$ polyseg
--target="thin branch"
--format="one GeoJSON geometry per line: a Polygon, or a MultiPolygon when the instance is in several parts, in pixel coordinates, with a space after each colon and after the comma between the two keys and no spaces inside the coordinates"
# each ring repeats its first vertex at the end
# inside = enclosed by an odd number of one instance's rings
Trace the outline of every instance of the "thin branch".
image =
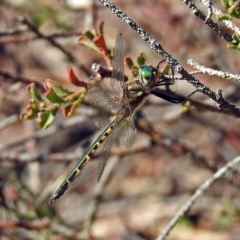
{"type": "MultiPolygon", "coordinates": [[[[1,76],[7,79],[10,79],[16,82],[21,82],[26,84],[35,83],[38,87],[42,88],[43,87],[41,82],[37,80],[28,78],[28,77],[17,75],[7,71],[0,69],[0,76],[1,76]]],[[[4,81],[1,77],[0,79],[0,83],[4,81]]]]}
{"type": "Polygon", "coordinates": [[[172,228],[176,225],[180,218],[184,216],[190,209],[199,197],[207,190],[212,186],[214,182],[215,182],[219,179],[230,170],[238,163],[240,162],[240,157],[237,157],[229,162],[221,168],[209,179],[202,184],[189,199],[181,208],[177,213],[172,219],[168,225],[165,229],[157,239],[158,240],[164,240],[170,232],[172,228]]]}
{"type": "MultiPolygon", "coordinates": [[[[189,7],[193,14],[203,20],[205,24],[206,24],[212,29],[214,33],[219,35],[220,37],[224,39],[228,42],[232,42],[233,39],[232,38],[229,34],[224,32],[212,19],[206,17],[206,15],[200,11],[197,7],[192,1],[193,0],[183,0],[183,4],[184,2],[188,8],[189,7]]],[[[209,1],[206,3],[208,4],[207,6],[209,7],[209,1]]]]}
{"type": "Polygon", "coordinates": [[[208,13],[206,19],[207,20],[211,19],[213,12],[213,6],[211,0],[207,0],[206,3],[207,3],[208,13]]]}
{"type": "Polygon", "coordinates": [[[30,30],[40,37],[41,38],[45,39],[53,46],[57,48],[61,51],[63,52],[70,62],[76,64],[87,76],[91,76],[91,72],[81,63],[76,59],[74,55],[73,55],[58,43],[51,37],[47,36],[43,34],[32,24],[25,18],[23,17],[19,17],[17,20],[22,23],[28,26],[29,30],[30,30]]]}
{"type": "Polygon", "coordinates": [[[39,230],[50,227],[50,221],[47,219],[41,219],[43,220],[27,221],[14,221],[8,220],[10,221],[1,221],[0,224],[0,229],[2,230],[18,228],[22,228],[30,230],[39,230]]]}
{"type": "MultiPolygon", "coordinates": [[[[78,115],[74,117],[65,121],[59,122],[58,124],[50,126],[49,128],[35,132],[33,135],[21,138],[21,139],[15,141],[4,146],[4,149],[9,149],[25,143],[31,140],[36,139],[34,140],[39,140],[46,137],[50,136],[56,132],[61,129],[61,130],[66,129],[70,127],[75,126],[81,123],[87,119],[82,115],[78,115]]],[[[32,159],[32,157],[29,158],[32,159]]],[[[31,161],[30,159],[29,161],[31,161]]]]}
{"type": "Polygon", "coordinates": [[[10,115],[12,116],[8,117],[0,122],[0,131],[4,129],[5,128],[6,128],[19,120],[19,116],[17,114],[13,114],[15,115],[10,115]]]}
{"type": "Polygon", "coordinates": [[[218,92],[216,93],[214,92],[203,84],[196,78],[189,74],[177,61],[177,60],[172,58],[171,55],[166,52],[160,44],[145,31],[141,28],[130,18],[124,13],[110,2],[106,0],[99,0],[102,4],[110,9],[113,13],[115,15],[120,18],[123,22],[127,23],[132,29],[138,33],[141,38],[149,44],[150,48],[163,57],[172,67],[177,72],[182,75],[183,79],[185,79],[190,83],[196,87],[199,92],[201,92],[219,104],[219,108],[226,110],[230,112],[235,116],[240,117],[240,109],[236,106],[226,101],[223,97],[219,97],[218,92]]]}
{"type": "Polygon", "coordinates": [[[26,26],[16,26],[18,27],[8,28],[7,29],[3,31],[1,29],[0,33],[0,37],[5,36],[15,35],[20,33],[25,32],[28,30],[26,26]]]}
{"type": "Polygon", "coordinates": [[[159,145],[164,147],[164,148],[169,150],[170,152],[175,153],[186,155],[196,163],[197,163],[201,166],[203,166],[213,171],[216,171],[217,167],[214,165],[214,161],[210,161],[208,160],[203,156],[194,152],[191,148],[175,139],[173,139],[155,130],[144,118],[141,112],[139,110],[136,115],[137,115],[136,128],[137,126],[138,130],[142,131],[147,134],[151,137],[151,143],[155,145],[159,145]]]}
{"type": "MultiPolygon", "coordinates": [[[[239,35],[240,35],[240,28],[235,25],[232,21],[228,20],[224,20],[221,22],[224,22],[227,27],[232,30],[239,35]]],[[[220,10],[214,7],[212,7],[213,14],[214,12],[217,15],[223,14],[224,13],[220,10]]],[[[205,6],[209,6],[208,5],[209,0],[198,0],[201,1],[205,6]]]]}
{"type": "MultiPolygon", "coordinates": [[[[4,44],[17,43],[15,44],[31,41],[37,39],[42,39],[42,37],[38,35],[28,34],[29,35],[25,34],[26,35],[13,35],[2,37],[0,39],[0,44],[4,44]]],[[[44,36],[47,38],[67,38],[73,36],[78,36],[82,35],[82,31],[80,30],[72,30],[74,31],[64,32],[57,32],[50,34],[44,36]]]]}
{"type": "Polygon", "coordinates": [[[91,235],[91,230],[92,224],[96,216],[102,198],[103,192],[104,189],[109,182],[109,181],[112,176],[113,172],[115,169],[119,161],[120,157],[116,157],[118,156],[111,158],[111,159],[108,163],[104,171],[104,173],[102,177],[101,176],[101,181],[99,181],[95,188],[91,202],[89,204],[89,209],[88,216],[84,224],[85,229],[86,239],[90,239],[89,238],[91,235]]]}
{"type": "Polygon", "coordinates": [[[189,59],[187,63],[195,68],[200,72],[205,74],[212,75],[227,79],[238,81],[240,81],[240,75],[237,75],[230,73],[220,71],[209,68],[207,68],[198,64],[197,62],[192,59],[189,59]]]}

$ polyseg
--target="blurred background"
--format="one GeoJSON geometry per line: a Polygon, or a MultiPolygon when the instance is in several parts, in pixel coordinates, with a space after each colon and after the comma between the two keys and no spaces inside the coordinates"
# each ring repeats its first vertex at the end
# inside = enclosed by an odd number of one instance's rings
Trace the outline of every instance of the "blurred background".
{"type": "MultiPolygon", "coordinates": [[[[124,42],[124,56],[134,59],[143,51],[149,64],[155,66],[163,59],[149,48],[132,29],[99,3],[92,1],[55,0],[33,1],[27,0],[9,1],[1,0],[0,6],[0,239],[130,239],[155,239],[163,230],[174,215],[200,185],[214,173],[198,159],[212,164],[216,169],[240,154],[239,135],[239,120],[231,116],[194,107],[187,114],[183,114],[183,106],[171,104],[153,96],[149,96],[138,112],[141,118],[136,119],[137,133],[135,143],[131,152],[120,146],[118,142],[114,142],[105,173],[108,178],[97,183],[98,169],[97,154],[87,165],[65,194],[51,206],[48,205],[49,199],[93,141],[100,133],[96,127],[88,104],[82,103],[75,116],[68,120],[59,112],[53,124],[47,130],[42,130],[36,121],[22,121],[18,116],[26,110],[29,99],[26,89],[27,85],[35,81],[40,87],[46,79],[50,79],[75,92],[78,88],[69,82],[66,66],[71,66],[78,78],[87,82],[91,73],[91,64],[96,63],[105,64],[102,56],[78,44],[78,39],[84,31],[94,29],[98,21],[104,21],[105,38],[109,49],[114,48],[117,32],[122,30],[124,42]],[[52,44],[45,38],[40,37],[19,20],[19,16],[25,16],[44,36],[52,38],[67,51],[73,58],[52,44]],[[151,135],[144,132],[141,124],[149,126],[160,138],[159,144],[151,144],[151,135]]],[[[190,58],[207,67],[239,75],[240,53],[227,48],[227,43],[215,34],[180,1],[166,0],[139,1],[113,0],[114,4],[123,11],[160,43],[166,51],[188,71],[195,70],[186,63],[190,58]]],[[[223,179],[214,184],[208,191],[201,196],[188,214],[182,219],[167,238],[177,240],[207,239],[216,240],[239,239],[240,230],[239,225],[239,178],[231,182],[223,179]]],[[[239,83],[202,74],[195,76],[213,91],[220,88],[228,101],[238,105],[239,83]]],[[[177,81],[170,89],[179,95],[187,95],[195,88],[185,81],[177,81]]],[[[201,93],[196,93],[191,99],[216,106],[214,102],[201,93]]],[[[197,6],[206,14],[206,7],[197,1],[197,6]]],[[[214,6],[225,11],[218,1],[212,1],[214,6]]],[[[217,22],[225,31],[232,34],[223,24],[217,22]]],[[[126,67],[125,75],[130,74],[126,67]]]]}

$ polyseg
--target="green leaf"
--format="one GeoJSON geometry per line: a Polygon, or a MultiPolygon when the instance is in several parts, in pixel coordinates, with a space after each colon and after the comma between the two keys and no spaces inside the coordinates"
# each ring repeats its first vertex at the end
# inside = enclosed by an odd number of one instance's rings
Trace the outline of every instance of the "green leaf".
{"type": "Polygon", "coordinates": [[[190,112],[192,108],[191,104],[188,102],[184,104],[183,105],[181,111],[182,114],[186,114],[190,112]]]}
{"type": "Polygon", "coordinates": [[[236,45],[232,43],[229,43],[227,46],[228,48],[236,50],[240,50],[240,45],[236,45]]]}
{"type": "Polygon", "coordinates": [[[95,36],[91,31],[86,31],[83,36],[91,40],[93,40],[95,36]]]}
{"type": "Polygon", "coordinates": [[[99,35],[104,35],[104,22],[103,21],[101,22],[100,23],[98,27],[98,31],[99,35]]]}
{"type": "Polygon", "coordinates": [[[80,94],[78,98],[73,102],[74,103],[70,105],[65,107],[63,110],[63,113],[65,117],[69,118],[74,115],[76,111],[79,106],[83,101],[85,96],[85,93],[81,93],[83,94],[80,94]]]}
{"type": "Polygon", "coordinates": [[[27,89],[28,95],[29,95],[31,99],[33,99],[37,101],[41,101],[39,102],[43,101],[43,100],[40,94],[39,94],[35,84],[33,83],[31,84],[29,84],[26,89],[27,89]]]}
{"type": "Polygon", "coordinates": [[[66,89],[62,87],[62,86],[55,82],[49,79],[47,80],[55,93],[60,97],[65,97],[73,93],[73,92],[66,89]]]}
{"type": "Polygon", "coordinates": [[[125,62],[129,69],[131,70],[134,65],[133,60],[131,58],[127,57],[125,58],[125,62]]]}
{"type": "Polygon", "coordinates": [[[52,112],[45,112],[43,113],[39,113],[38,115],[38,119],[37,119],[41,128],[44,129],[45,129],[50,126],[53,121],[55,117],[55,114],[52,112]]]}
{"type": "Polygon", "coordinates": [[[126,59],[125,57],[125,62],[128,67],[131,71],[133,76],[136,77],[139,75],[138,70],[139,72],[139,68],[138,67],[134,65],[133,60],[131,58],[127,57],[126,59]]]}
{"type": "Polygon", "coordinates": [[[232,42],[228,43],[227,47],[231,49],[238,50],[240,50],[240,36],[234,33],[232,36],[232,40],[233,38],[232,42]]]}
{"type": "Polygon", "coordinates": [[[224,8],[227,9],[231,6],[229,6],[229,1],[227,0],[221,0],[221,2],[224,8]]]}
{"type": "Polygon", "coordinates": [[[90,39],[84,36],[83,35],[80,39],[79,37],[79,42],[78,40],[79,44],[80,44],[84,46],[85,46],[91,50],[95,52],[100,53],[99,49],[98,48],[92,40],[93,39],[90,39]]]}
{"type": "Polygon", "coordinates": [[[137,58],[137,62],[140,67],[141,67],[141,66],[146,64],[146,58],[144,54],[145,53],[140,53],[138,57],[137,58]]]}
{"type": "Polygon", "coordinates": [[[46,97],[50,102],[55,103],[65,103],[64,99],[63,99],[57,95],[55,91],[54,92],[53,88],[49,88],[47,92],[46,93],[46,97]]]}
{"type": "Polygon", "coordinates": [[[239,45],[240,41],[240,36],[235,33],[232,35],[233,40],[235,40],[239,45]]]}
{"type": "Polygon", "coordinates": [[[139,68],[135,66],[133,66],[131,70],[132,71],[132,75],[135,77],[137,77],[139,74],[139,68]]]}

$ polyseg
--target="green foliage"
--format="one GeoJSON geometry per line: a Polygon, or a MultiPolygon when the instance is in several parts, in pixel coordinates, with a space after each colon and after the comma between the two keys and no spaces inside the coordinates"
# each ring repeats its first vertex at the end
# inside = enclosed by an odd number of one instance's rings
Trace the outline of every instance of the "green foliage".
{"type": "Polygon", "coordinates": [[[37,29],[39,27],[47,21],[54,21],[52,20],[56,18],[56,10],[54,9],[52,9],[48,7],[42,7],[44,8],[40,8],[38,11],[37,10],[33,16],[32,14],[32,18],[31,21],[35,27],[36,25],[37,29]]]}
{"type": "MultiPolygon", "coordinates": [[[[47,79],[43,85],[44,90],[43,94],[35,84],[31,84],[27,86],[27,91],[30,98],[29,104],[27,106],[27,113],[22,113],[20,117],[23,119],[28,120],[36,119],[38,122],[40,127],[44,129],[50,126],[54,120],[57,112],[61,109],[65,117],[70,118],[76,111],[83,101],[87,92],[87,84],[83,81],[78,78],[71,67],[67,67],[68,78],[71,83],[76,86],[80,87],[80,90],[73,92],[66,89],[53,80],[47,79]]],[[[103,21],[97,25],[96,30],[90,31],[86,31],[79,39],[79,43],[87,48],[100,54],[103,56],[107,64],[107,65],[111,66],[111,62],[112,56],[111,51],[108,50],[106,46],[104,36],[103,37],[104,30],[104,26],[103,21]]]]}
{"type": "Polygon", "coordinates": [[[186,115],[186,114],[190,113],[192,109],[192,105],[188,102],[185,103],[181,106],[183,106],[181,110],[181,113],[186,115]]]}
{"type": "Polygon", "coordinates": [[[146,64],[146,55],[145,57],[144,53],[140,53],[137,58],[137,62],[140,67],[141,67],[141,66],[146,64]]]}
{"type": "Polygon", "coordinates": [[[128,57],[126,59],[125,57],[125,62],[129,69],[131,70],[132,74],[133,77],[137,77],[139,74],[139,67],[141,67],[141,66],[146,64],[146,55],[145,57],[144,53],[140,53],[137,57],[137,65],[134,65],[134,63],[132,59],[128,57]]]}
{"type": "Polygon", "coordinates": [[[54,119],[55,115],[56,114],[52,111],[53,112],[42,112],[41,114],[41,111],[38,115],[38,119],[37,119],[39,123],[39,126],[43,129],[45,129],[51,125],[54,119]]]}
{"type": "Polygon", "coordinates": [[[178,227],[192,227],[193,225],[193,224],[189,217],[187,216],[183,216],[183,218],[182,216],[177,224],[178,227]]]}
{"type": "MultiPolygon", "coordinates": [[[[221,2],[224,8],[228,10],[228,14],[224,14],[218,15],[218,20],[221,21],[227,20],[240,19],[240,1],[236,0],[221,0],[221,2]]],[[[240,50],[240,36],[235,33],[232,36],[233,41],[227,44],[228,48],[236,50],[240,50]]]]}
{"type": "Polygon", "coordinates": [[[230,44],[229,42],[228,45],[227,44],[228,48],[230,48],[236,50],[240,50],[240,36],[234,33],[232,36],[233,40],[230,44]]]}
{"type": "Polygon", "coordinates": [[[68,118],[72,116],[75,112],[77,108],[82,102],[84,98],[87,91],[87,87],[86,83],[82,83],[82,87],[79,91],[75,92],[70,91],[64,88],[58,84],[54,81],[47,79],[44,84],[45,93],[43,94],[40,93],[35,84],[28,85],[27,89],[30,99],[29,103],[27,107],[27,113],[22,113],[20,117],[23,119],[28,120],[36,119],[38,122],[40,127],[44,129],[50,126],[54,120],[57,112],[61,107],[64,115],[68,118]]]}
{"type": "Polygon", "coordinates": [[[220,211],[218,211],[214,214],[214,218],[218,227],[223,229],[233,225],[240,217],[240,213],[238,209],[235,205],[233,201],[230,199],[226,199],[223,204],[224,208],[220,211]]]}
{"type": "Polygon", "coordinates": [[[236,18],[239,19],[240,17],[240,2],[237,0],[221,0],[223,7],[228,10],[228,14],[223,14],[218,16],[218,20],[220,21],[227,20],[232,20],[236,18]]]}
{"type": "Polygon", "coordinates": [[[112,65],[111,64],[111,62],[113,55],[111,50],[110,52],[107,48],[104,36],[104,23],[102,22],[100,22],[97,26],[95,30],[91,31],[87,31],[79,38],[78,43],[97,53],[101,54],[104,58],[108,66],[112,65]]]}

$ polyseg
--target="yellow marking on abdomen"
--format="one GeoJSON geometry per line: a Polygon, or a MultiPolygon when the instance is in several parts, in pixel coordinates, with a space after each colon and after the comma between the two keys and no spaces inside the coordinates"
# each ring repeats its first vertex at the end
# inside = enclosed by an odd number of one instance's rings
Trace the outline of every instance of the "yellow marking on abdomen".
{"type": "Polygon", "coordinates": [[[80,173],[81,171],[77,168],[76,167],[76,172],[75,177],[77,177],[80,173]]]}
{"type": "Polygon", "coordinates": [[[102,142],[107,138],[108,134],[103,136],[102,135],[101,142],[102,142]]]}

